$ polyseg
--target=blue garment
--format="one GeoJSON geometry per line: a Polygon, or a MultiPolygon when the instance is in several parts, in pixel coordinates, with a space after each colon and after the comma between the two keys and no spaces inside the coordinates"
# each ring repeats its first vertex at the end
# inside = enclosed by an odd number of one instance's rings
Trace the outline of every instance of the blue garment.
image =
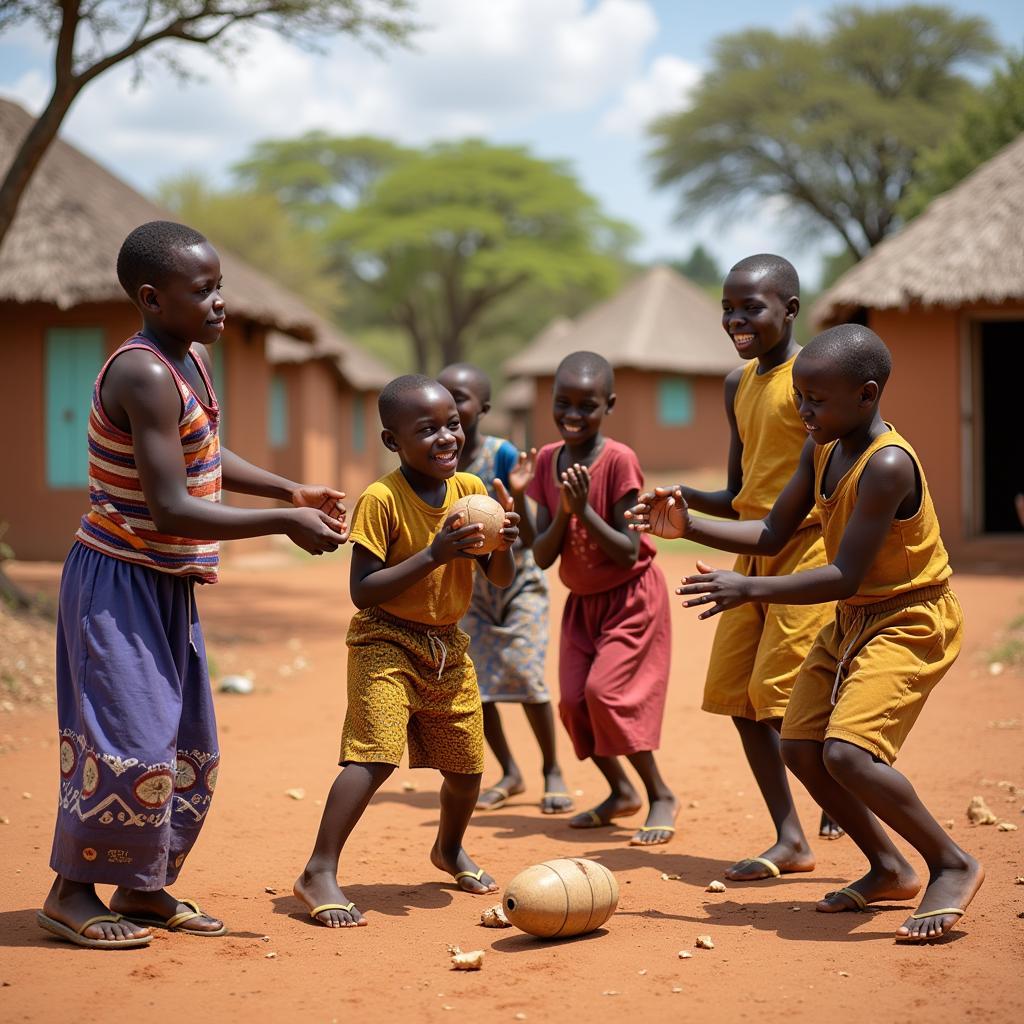
{"type": "Polygon", "coordinates": [[[194,606],[193,581],[116,559],[75,543],[65,563],[60,586],[56,668],[61,785],[50,867],[60,875],[77,882],[110,884],[153,891],[173,882],[202,829],[217,781],[219,753],[203,637],[194,606]]]}

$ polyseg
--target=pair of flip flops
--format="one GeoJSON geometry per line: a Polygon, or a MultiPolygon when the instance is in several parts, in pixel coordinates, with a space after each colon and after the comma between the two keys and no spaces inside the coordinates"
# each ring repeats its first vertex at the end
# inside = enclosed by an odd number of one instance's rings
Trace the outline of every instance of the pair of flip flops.
{"type": "MultiPolygon", "coordinates": [[[[865,912],[870,904],[861,893],[850,887],[844,887],[826,893],[823,899],[828,899],[843,896],[850,900],[853,905],[849,910],[855,912],[865,912]]],[[[938,917],[951,916],[962,917],[965,913],[965,909],[954,907],[947,907],[930,911],[926,911],[910,914],[911,920],[924,920],[938,917]]],[[[908,942],[918,942],[925,940],[911,936],[897,936],[895,941],[908,942]]],[[[933,938],[938,936],[927,936],[933,938]]]]}
{"type": "MultiPolygon", "coordinates": [[[[674,826],[645,826],[637,827],[636,833],[629,841],[630,846],[652,846],[668,844],[674,835],[676,830],[674,826]],[[644,842],[639,835],[656,832],[668,833],[668,837],[659,842],[654,843],[644,842]]],[[[615,824],[613,820],[605,820],[593,809],[589,809],[580,813],[580,817],[587,820],[574,824],[570,823],[570,827],[578,829],[585,829],[611,827],[615,824]]]]}
{"type": "Polygon", "coordinates": [[[114,912],[94,916],[75,928],[47,915],[42,911],[37,911],[37,923],[45,930],[76,945],[87,948],[108,949],[135,948],[149,944],[153,935],[114,939],[93,938],[83,934],[91,925],[103,923],[118,923],[125,919],[135,924],[204,937],[214,937],[224,935],[227,930],[225,924],[215,930],[188,929],[183,927],[187,922],[206,916],[195,901],[187,898],[176,901],[190,908],[166,919],[134,914],[124,915],[114,912]]]}
{"type": "MultiPolygon", "coordinates": [[[[520,789],[513,792],[501,786],[495,785],[487,788],[481,793],[476,806],[478,810],[495,810],[503,807],[512,796],[516,796],[526,790],[520,789]],[[482,798],[489,796],[493,793],[497,798],[484,803],[480,802],[482,798]]],[[[562,791],[545,791],[542,795],[540,805],[542,813],[549,814],[563,813],[572,809],[573,801],[570,793],[562,791]],[[552,806],[546,802],[552,799],[564,799],[568,801],[567,806],[561,807],[552,806]]]]}

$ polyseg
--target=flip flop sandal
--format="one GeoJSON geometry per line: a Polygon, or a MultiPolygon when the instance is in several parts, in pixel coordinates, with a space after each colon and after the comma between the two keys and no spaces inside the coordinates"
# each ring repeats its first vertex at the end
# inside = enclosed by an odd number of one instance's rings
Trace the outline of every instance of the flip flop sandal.
{"type": "Polygon", "coordinates": [[[484,790],[477,799],[475,809],[482,810],[495,810],[504,806],[507,802],[511,795],[509,791],[503,787],[499,786],[491,786],[484,790]],[[491,793],[498,794],[499,799],[495,801],[487,803],[480,803],[481,798],[491,793]]]}
{"type": "MultiPolygon", "coordinates": [[[[778,866],[772,861],[767,858],[759,856],[745,858],[737,863],[732,867],[739,868],[746,864],[759,864],[766,868],[770,873],[767,877],[778,878],[782,873],[778,866]]],[[[765,879],[765,875],[757,879],[730,879],[736,881],[760,881],[765,879]]]]}
{"type": "Polygon", "coordinates": [[[152,935],[120,939],[99,939],[88,937],[83,934],[92,924],[109,922],[118,923],[124,919],[123,915],[116,913],[98,915],[90,918],[76,929],[48,916],[41,911],[37,911],[36,918],[39,926],[57,936],[82,947],[100,949],[137,948],[147,945],[152,941],[152,935]]]}
{"type": "Polygon", "coordinates": [[[318,906],[309,911],[311,917],[320,924],[326,927],[333,927],[324,922],[320,921],[318,915],[326,911],[333,910],[340,910],[351,914],[355,907],[354,903],[350,902],[347,904],[329,903],[318,906]]]}
{"type": "Polygon", "coordinates": [[[629,841],[629,845],[634,846],[651,846],[664,845],[670,842],[676,830],[674,826],[642,826],[637,829],[637,833],[660,832],[669,833],[669,836],[659,842],[647,843],[640,841],[635,834],[629,841]]]}
{"type": "MultiPolygon", "coordinates": [[[[921,920],[950,915],[954,915],[960,918],[966,913],[964,909],[950,907],[930,911],[911,914],[911,920],[921,920]]],[[[923,936],[919,938],[911,936],[896,936],[895,941],[909,943],[922,943],[940,938],[947,934],[949,930],[936,935],[923,936]]]]}
{"type": "Polygon", "coordinates": [[[569,827],[576,829],[587,829],[613,827],[613,821],[604,821],[593,809],[589,809],[579,813],[584,816],[589,820],[577,824],[569,823],[569,827]]]}
{"type": "MultiPolygon", "coordinates": [[[[462,878],[471,878],[482,884],[482,878],[485,873],[485,869],[481,868],[474,872],[466,870],[457,872],[454,876],[454,881],[458,884],[462,878]]],[[[486,891],[482,892],[476,892],[459,885],[459,889],[472,895],[490,895],[491,893],[486,891]]]]}
{"type": "Polygon", "coordinates": [[[203,930],[183,928],[184,924],[195,919],[208,916],[201,910],[196,902],[187,898],[176,900],[191,909],[177,913],[166,919],[133,914],[125,915],[131,922],[201,937],[216,937],[224,935],[227,931],[226,925],[222,924],[218,930],[203,930]]]}
{"type": "Polygon", "coordinates": [[[844,887],[834,891],[827,892],[823,898],[826,900],[841,896],[848,898],[855,905],[850,908],[845,908],[837,912],[861,912],[866,910],[868,906],[868,901],[858,891],[848,887],[844,887]]]}
{"type": "Polygon", "coordinates": [[[543,814],[551,814],[564,813],[573,809],[574,802],[570,793],[561,791],[547,791],[542,794],[540,805],[543,814]],[[564,807],[556,807],[546,806],[545,803],[549,798],[564,798],[569,800],[568,806],[564,807]]]}

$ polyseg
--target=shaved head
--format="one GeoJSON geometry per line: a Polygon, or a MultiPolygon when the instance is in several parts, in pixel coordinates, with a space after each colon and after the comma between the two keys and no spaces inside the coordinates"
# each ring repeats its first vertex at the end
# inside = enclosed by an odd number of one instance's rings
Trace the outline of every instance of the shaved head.
{"type": "Polygon", "coordinates": [[[797,358],[797,362],[809,362],[826,368],[854,384],[860,385],[868,381],[876,381],[880,393],[888,379],[892,366],[891,355],[881,338],[867,327],[854,324],[843,324],[831,328],[819,334],[804,347],[797,358]]]}
{"type": "Polygon", "coordinates": [[[757,254],[742,259],[730,269],[730,273],[746,273],[763,283],[784,301],[800,295],[800,286],[798,274],[793,265],[783,257],[772,254],[757,254]]]}
{"type": "Polygon", "coordinates": [[[483,406],[491,401],[491,382],[486,373],[478,367],[468,363],[454,363],[444,367],[438,375],[438,381],[447,386],[446,382],[470,388],[473,393],[483,406]]]}
{"type": "Polygon", "coordinates": [[[385,385],[378,398],[378,409],[381,423],[387,430],[395,430],[403,416],[408,414],[413,397],[433,389],[444,390],[437,380],[424,375],[415,374],[398,377],[385,385]]]}
{"type": "Polygon", "coordinates": [[[605,396],[610,396],[614,391],[614,373],[609,361],[597,353],[586,351],[579,351],[566,356],[559,365],[556,372],[556,378],[595,381],[604,389],[605,396]]]}

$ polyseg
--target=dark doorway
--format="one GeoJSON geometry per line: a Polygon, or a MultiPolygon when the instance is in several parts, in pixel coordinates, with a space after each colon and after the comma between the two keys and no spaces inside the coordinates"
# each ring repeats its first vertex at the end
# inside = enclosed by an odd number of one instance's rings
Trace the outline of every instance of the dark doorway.
{"type": "Polygon", "coordinates": [[[980,399],[979,415],[981,431],[981,525],[984,533],[1019,533],[1023,530],[1015,508],[1015,496],[1024,492],[1024,415],[1021,410],[1018,390],[1020,355],[1024,342],[1024,321],[988,321],[980,325],[979,384],[977,393],[980,399]]]}

